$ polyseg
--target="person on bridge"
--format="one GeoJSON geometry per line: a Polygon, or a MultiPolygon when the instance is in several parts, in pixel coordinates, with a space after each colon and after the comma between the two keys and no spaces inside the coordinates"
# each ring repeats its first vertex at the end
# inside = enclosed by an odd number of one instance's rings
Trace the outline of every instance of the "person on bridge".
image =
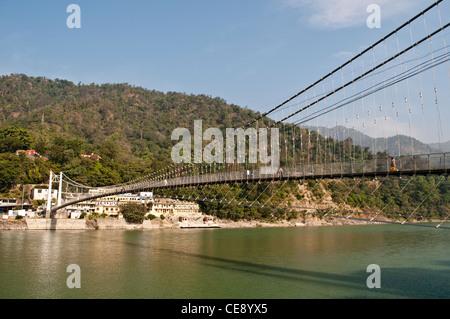
{"type": "Polygon", "coordinates": [[[396,166],[395,158],[393,156],[391,159],[391,171],[397,171],[396,166]]]}
{"type": "Polygon", "coordinates": [[[283,171],[282,167],[280,167],[277,173],[278,173],[279,177],[282,178],[283,176],[283,171]]]}

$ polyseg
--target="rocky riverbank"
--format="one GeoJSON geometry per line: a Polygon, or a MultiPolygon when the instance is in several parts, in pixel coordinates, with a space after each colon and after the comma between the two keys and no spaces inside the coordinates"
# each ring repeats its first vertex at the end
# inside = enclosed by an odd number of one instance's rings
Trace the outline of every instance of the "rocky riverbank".
{"type": "Polygon", "coordinates": [[[0,223],[0,230],[26,230],[28,229],[27,224],[25,220],[1,220],[0,223]]]}
{"type": "Polygon", "coordinates": [[[369,221],[341,218],[322,218],[309,216],[307,217],[288,221],[286,220],[273,222],[257,221],[245,221],[247,220],[233,222],[235,221],[220,220],[216,223],[222,228],[249,228],[272,227],[305,227],[328,226],[353,225],[362,225],[369,224],[369,221]]]}

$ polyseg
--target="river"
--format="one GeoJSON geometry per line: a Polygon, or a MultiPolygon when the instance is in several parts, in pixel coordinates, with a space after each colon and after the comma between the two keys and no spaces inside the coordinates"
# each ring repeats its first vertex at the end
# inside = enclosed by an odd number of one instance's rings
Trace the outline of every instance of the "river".
{"type": "Polygon", "coordinates": [[[367,225],[363,226],[341,226],[277,228],[231,229],[162,229],[131,231],[120,230],[46,231],[0,231],[0,298],[51,298],[118,298],[207,299],[228,298],[233,299],[256,298],[270,299],[349,298],[450,298],[450,230],[394,225],[367,225]],[[373,274],[366,269],[373,263],[379,266],[378,278],[381,288],[368,288],[366,281],[373,274]],[[78,278],[81,288],[68,288],[67,281],[72,272],[68,272],[68,265],[79,265],[78,278]]]}

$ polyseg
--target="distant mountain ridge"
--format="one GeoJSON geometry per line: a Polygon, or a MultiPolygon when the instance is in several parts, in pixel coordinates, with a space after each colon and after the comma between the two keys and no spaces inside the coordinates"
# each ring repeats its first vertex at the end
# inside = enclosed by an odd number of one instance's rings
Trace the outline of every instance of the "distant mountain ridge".
{"type": "Polygon", "coordinates": [[[440,144],[438,143],[430,143],[429,145],[433,148],[439,150],[441,150],[443,152],[450,152],[450,141],[448,141],[440,144]]]}
{"type": "Polygon", "coordinates": [[[426,144],[414,138],[403,135],[398,135],[385,138],[374,138],[354,129],[341,126],[336,126],[331,128],[311,126],[309,128],[317,131],[323,136],[328,136],[340,141],[350,138],[353,140],[354,145],[358,145],[364,147],[369,147],[371,151],[378,152],[382,152],[387,149],[392,156],[434,153],[450,151],[450,141],[441,144],[441,149],[438,143],[426,144]]]}

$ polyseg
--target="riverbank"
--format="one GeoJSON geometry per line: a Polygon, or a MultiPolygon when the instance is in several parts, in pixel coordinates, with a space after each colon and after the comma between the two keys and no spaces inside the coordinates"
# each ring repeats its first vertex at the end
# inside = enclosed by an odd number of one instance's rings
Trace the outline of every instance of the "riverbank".
{"type": "Polygon", "coordinates": [[[141,224],[128,223],[123,219],[108,218],[88,219],[56,219],[34,218],[26,218],[19,220],[0,220],[0,230],[134,230],[157,229],[218,228],[258,228],[281,227],[306,227],[329,226],[374,224],[366,220],[361,220],[341,218],[308,216],[292,220],[287,220],[272,222],[253,220],[243,220],[239,221],[221,220],[217,219],[211,222],[183,222],[169,221],[157,219],[151,220],[146,220],[141,224]]]}
{"type": "MultiPolygon", "coordinates": [[[[255,220],[251,221],[244,220],[240,221],[235,221],[221,220],[217,221],[218,225],[222,228],[257,228],[280,227],[306,227],[329,226],[356,225],[360,225],[373,224],[376,222],[369,222],[369,220],[361,220],[341,218],[325,217],[307,216],[303,218],[299,218],[291,220],[286,220],[271,222],[259,221],[255,220]]],[[[362,218],[370,219],[371,218],[363,217],[362,218]]]]}

